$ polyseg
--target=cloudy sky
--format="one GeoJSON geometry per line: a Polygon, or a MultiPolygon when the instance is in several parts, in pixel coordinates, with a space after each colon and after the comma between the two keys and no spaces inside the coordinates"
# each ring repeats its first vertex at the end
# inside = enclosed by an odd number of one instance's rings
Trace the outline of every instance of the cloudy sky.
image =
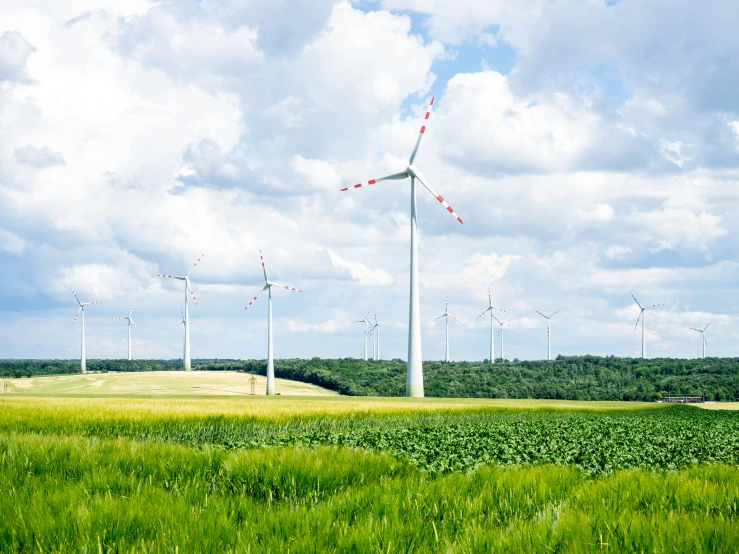
{"type": "Polygon", "coordinates": [[[362,325],[350,324],[373,306],[383,324],[382,357],[407,357],[410,183],[397,181],[341,193],[339,188],[404,169],[430,98],[437,99],[417,164],[465,222],[461,226],[423,189],[419,197],[421,303],[424,359],[443,357],[443,322],[432,323],[449,295],[450,311],[463,322],[451,328],[453,359],[479,360],[488,357],[488,322],[474,319],[487,306],[487,292],[517,319],[506,326],[506,358],[538,359],[546,356],[546,323],[533,309],[549,313],[564,307],[553,325],[553,353],[637,355],[641,343],[630,289],[643,304],[665,304],[647,313],[648,355],[694,357],[700,353],[700,336],[690,329],[715,320],[708,334],[709,355],[739,356],[739,256],[735,238],[739,229],[739,12],[731,0],[699,3],[687,0],[404,0],[299,2],[287,0],[93,0],[0,0],[0,358],[73,358],[79,356],[79,325],[71,324],[77,307],[71,288],[83,299],[104,302],[86,310],[88,358],[119,358],[125,356],[126,323],[112,320],[135,307],[134,357],[177,358],[181,351],[182,333],[175,331],[184,294],[179,283],[157,278],[158,273],[183,274],[203,252],[205,257],[191,275],[199,304],[193,308],[192,357],[265,358],[266,304],[263,297],[246,313],[243,308],[261,286],[260,247],[271,278],[303,289],[304,293],[274,292],[276,357],[342,357],[362,354],[362,325]]]}

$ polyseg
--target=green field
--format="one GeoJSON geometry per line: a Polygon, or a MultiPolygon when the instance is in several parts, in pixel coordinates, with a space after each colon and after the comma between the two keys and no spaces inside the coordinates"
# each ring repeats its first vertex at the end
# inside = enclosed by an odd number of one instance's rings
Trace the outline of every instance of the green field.
{"type": "Polygon", "coordinates": [[[136,396],[31,396],[28,390],[0,396],[0,552],[735,552],[739,537],[739,412],[647,403],[321,397],[183,396],[171,396],[144,390],[136,396]]]}

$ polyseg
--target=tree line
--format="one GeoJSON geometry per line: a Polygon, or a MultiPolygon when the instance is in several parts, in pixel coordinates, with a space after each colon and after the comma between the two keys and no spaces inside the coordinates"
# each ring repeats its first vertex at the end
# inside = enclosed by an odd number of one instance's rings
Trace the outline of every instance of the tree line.
{"type": "MultiPolygon", "coordinates": [[[[494,364],[483,362],[424,362],[425,395],[431,397],[523,398],[545,399],[655,401],[663,394],[703,396],[708,400],[723,401],[739,401],[739,358],[676,359],[660,358],[646,360],[629,358],[588,356],[559,356],[553,361],[498,361],[494,364]]],[[[401,359],[373,361],[313,358],[275,360],[275,377],[306,382],[330,389],[345,395],[364,396],[403,396],[405,392],[406,362],[401,359]]],[[[74,360],[0,360],[0,375],[15,378],[43,375],[80,373],[79,362],[74,360]]],[[[87,360],[88,371],[107,371],[132,372],[177,370],[182,368],[181,360],[87,360]]],[[[193,359],[193,369],[213,371],[231,370],[266,375],[266,360],[193,359]]]]}

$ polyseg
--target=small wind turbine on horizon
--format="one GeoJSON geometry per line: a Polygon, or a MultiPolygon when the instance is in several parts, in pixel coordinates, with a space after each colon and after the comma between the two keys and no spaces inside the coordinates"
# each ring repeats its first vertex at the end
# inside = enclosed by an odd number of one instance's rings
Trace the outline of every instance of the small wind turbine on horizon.
{"type": "Polygon", "coordinates": [[[431,323],[435,322],[442,318],[446,319],[445,320],[445,362],[450,362],[449,341],[449,318],[451,318],[458,323],[462,323],[458,319],[451,315],[448,311],[448,297],[447,295],[445,306],[445,312],[440,316],[432,320],[431,323]]]}
{"type": "Polygon", "coordinates": [[[100,304],[103,303],[98,301],[88,302],[81,302],[73,289],[71,289],[73,294],[78,302],[79,306],[78,310],[73,321],[74,325],[81,311],[82,315],[81,322],[81,354],[80,358],[81,362],[80,365],[82,373],[86,373],[86,363],[85,340],[85,317],[84,306],[100,304]]]}
{"type": "Polygon", "coordinates": [[[253,298],[245,308],[246,311],[257,299],[263,292],[268,291],[268,343],[267,368],[266,395],[275,395],[273,344],[272,317],[272,287],[282,288],[298,292],[302,292],[302,290],[293,287],[272,282],[268,278],[264,261],[261,250],[259,250],[265,283],[263,287],[253,298]]]}
{"type": "MultiPolygon", "coordinates": [[[[185,327],[189,325],[198,326],[196,322],[189,320],[189,317],[186,317],[186,313],[181,305],[181,322],[172,329],[176,331],[181,323],[185,327]]],[[[187,354],[183,346],[183,362],[184,364],[184,359],[187,354]]]]}
{"type": "Polygon", "coordinates": [[[552,317],[564,309],[565,308],[561,308],[548,316],[539,311],[534,309],[535,313],[536,312],[547,320],[547,328],[548,350],[548,355],[547,359],[551,362],[551,332],[550,325],[552,317]]]}
{"type": "Polygon", "coordinates": [[[371,325],[370,333],[373,337],[373,360],[378,361],[380,358],[380,337],[379,328],[384,327],[388,328],[389,326],[382,324],[378,323],[376,312],[373,310],[375,322],[373,325],[371,325]]]}
{"type": "Polygon", "coordinates": [[[112,320],[128,320],[128,361],[132,360],[131,347],[131,325],[133,325],[138,332],[139,329],[135,323],[132,318],[132,313],[137,305],[135,303],[129,312],[128,316],[122,317],[116,317],[112,320]]]}
{"type": "Polygon", "coordinates": [[[652,308],[662,306],[665,304],[657,304],[645,307],[642,306],[630,291],[631,296],[639,307],[640,311],[639,317],[636,322],[634,329],[638,326],[640,319],[642,324],[642,359],[646,359],[646,348],[645,325],[645,311],[652,308]]]}
{"type": "Polygon", "coordinates": [[[349,323],[364,323],[364,357],[364,361],[367,361],[368,357],[368,339],[371,333],[372,326],[367,318],[372,308],[371,306],[367,312],[363,320],[356,320],[349,323]]]}
{"type": "Polygon", "coordinates": [[[706,355],[706,348],[707,344],[706,333],[707,328],[713,323],[713,320],[702,329],[692,328],[689,328],[702,334],[703,343],[703,347],[702,358],[705,359],[706,355]]]}
{"type": "Polygon", "coordinates": [[[490,363],[495,363],[494,342],[494,320],[500,323],[494,315],[492,310],[498,310],[505,313],[509,313],[505,310],[492,305],[492,303],[490,288],[488,287],[489,306],[475,319],[480,319],[485,313],[490,312],[490,363]]]}
{"type": "Polygon", "coordinates": [[[181,280],[185,282],[184,322],[185,320],[184,331],[183,364],[185,371],[191,371],[190,345],[190,331],[188,323],[189,321],[188,295],[190,295],[197,306],[197,302],[189,277],[191,271],[197,266],[204,256],[204,254],[202,254],[193,265],[193,267],[183,276],[175,276],[162,274],[158,274],[158,277],[181,280]]]}
{"type": "Polygon", "coordinates": [[[500,343],[501,357],[502,361],[505,361],[504,352],[504,326],[505,324],[515,320],[516,318],[509,319],[507,320],[501,321],[496,318],[493,318],[498,322],[500,326],[499,336],[500,338],[500,343]]]}
{"type": "MultiPolygon", "coordinates": [[[[424,393],[421,342],[420,302],[418,275],[418,263],[416,186],[416,179],[461,223],[463,222],[440,194],[431,186],[430,182],[420,171],[414,162],[424,135],[434,101],[432,97],[428,110],[425,115],[415,146],[411,154],[406,169],[401,172],[368,181],[365,185],[370,186],[384,180],[400,180],[410,178],[410,194],[411,198],[410,217],[411,230],[410,235],[410,286],[408,352],[406,390],[406,395],[412,397],[423,397],[424,393]]],[[[364,187],[362,182],[349,187],[344,187],[341,191],[364,187]]]]}

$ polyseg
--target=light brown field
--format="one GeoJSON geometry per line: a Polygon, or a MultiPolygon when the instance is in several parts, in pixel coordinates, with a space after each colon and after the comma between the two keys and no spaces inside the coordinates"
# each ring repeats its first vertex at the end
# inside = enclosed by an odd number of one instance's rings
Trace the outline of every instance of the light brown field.
{"type": "MultiPolygon", "coordinates": [[[[227,371],[159,371],[154,372],[120,373],[92,373],[76,375],[44,376],[9,380],[9,394],[31,396],[120,396],[125,397],[150,396],[242,396],[251,394],[250,374],[227,371]]],[[[311,384],[281,379],[275,379],[276,390],[281,394],[295,396],[335,396],[335,392],[311,384]]],[[[266,381],[265,376],[255,375],[255,395],[265,395],[266,381]]]]}

